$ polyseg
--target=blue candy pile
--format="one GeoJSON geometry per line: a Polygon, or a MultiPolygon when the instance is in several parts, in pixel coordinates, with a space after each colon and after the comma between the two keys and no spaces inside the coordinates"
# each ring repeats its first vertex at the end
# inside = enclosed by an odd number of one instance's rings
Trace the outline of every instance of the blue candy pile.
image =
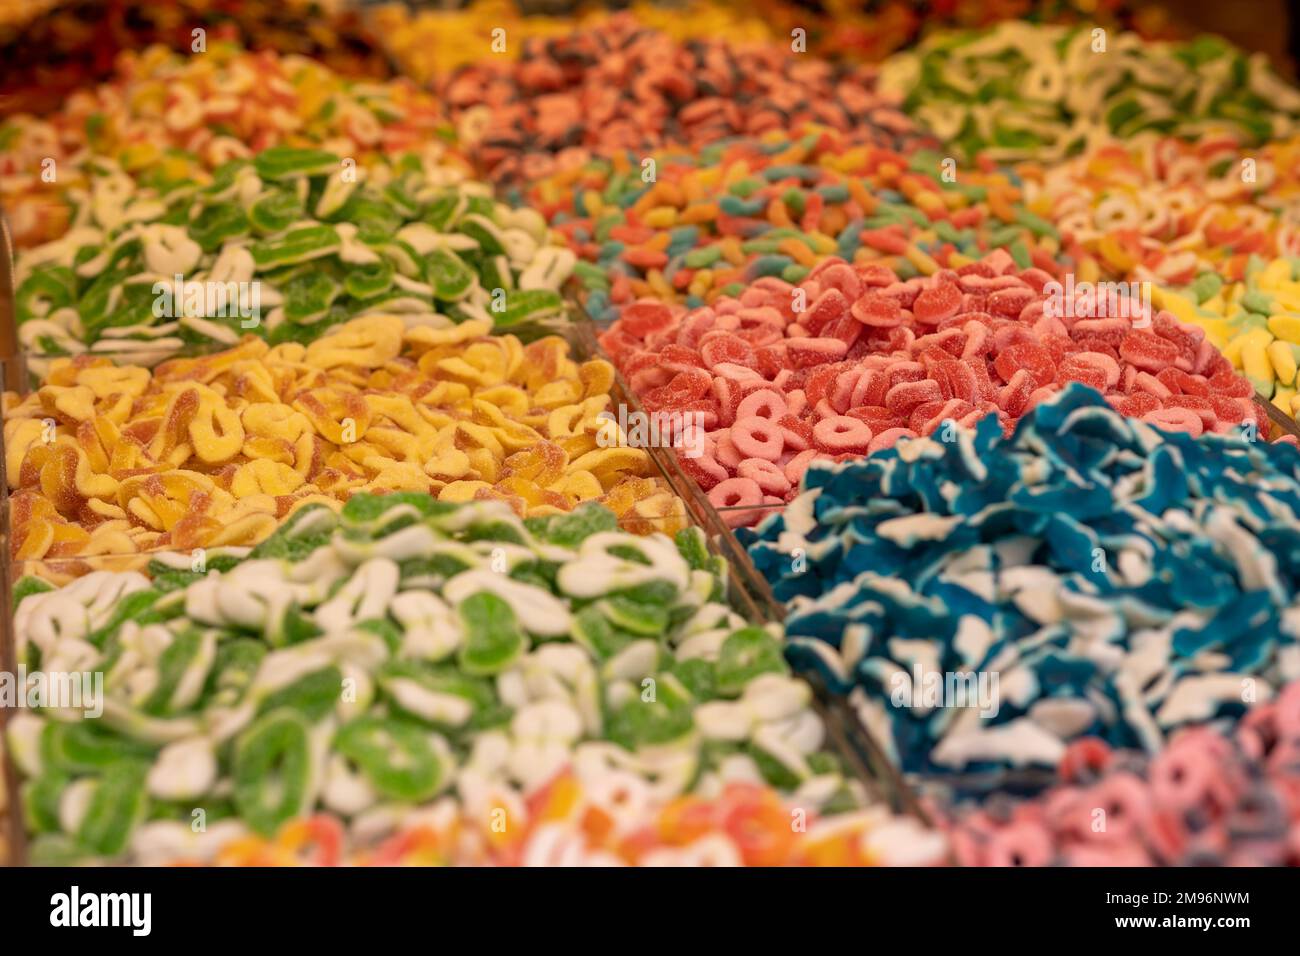
{"type": "Polygon", "coordinates": [[[799,666],[817,668],[837,691],[848,695],[864,721],[903,770],[927,774],[1058,765],[1070,741],[1086,735],[1156,753],[1175,727],[1203,723],[1228,724],[1300,673],[1300,451],[1229,435],[1194,438],[1121,417],[1094,391],[1077,383],[1023,417],[1009,438],[990,417],[973,430],[946,429],[861,460],[807,471],[803,492],[787,510],[740,534],[760,572],[788,608],[789,657],[799,666]]]}

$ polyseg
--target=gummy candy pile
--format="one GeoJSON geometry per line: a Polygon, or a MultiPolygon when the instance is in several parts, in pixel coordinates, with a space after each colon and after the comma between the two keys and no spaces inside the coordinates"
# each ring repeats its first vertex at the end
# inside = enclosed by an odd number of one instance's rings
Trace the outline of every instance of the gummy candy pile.
{"type": "Polygon", "coordinates": [[[28,576],[15,589],[18,660],[51,670],[82,663],[106,672],[102,721],[24,711],[11,721],[8,740],[21,769],[36,861],[214,859],[243,837],[273,838],[289,822],[319,810],[343,820],[351,838],[382,856],[394,853],[394,834],[419,848],[422,821],[455,821],[474,830],[492,854],[565,852],[532,828],[576,814],[577,832],[597,813],[608,845],[645,855],[648,813],[690,814],[660,853],[774,862],[798,855],[869,853],[871,833],[889,823],[879,816],[850,821],[860,841],[811,829],[798,847],[783,804],[752,789],[765,782],[814,820],[861,806],[865,794],[822,746],[824,732],[807,685],[789,674],[778,631],[749,625],[725,604],[726,568],[707,551],[701,531],[636,536],[617,530],[614,513],[594,503],[566,515],[521,519],[501,502],[443,503],[421,494],[355,495],[339,514],[318,505],[305,508],[255,549],[213,549],[209,567],[195,572],[188,555],[157,555],[145,574],[96,571],[60,589],[28,576]],[[739,806],[746,846],[712,837],[716,822],[692,811],[716,800],[739,806]],[[198,833],[190,826],[193,809],[204,811],[208,825],[198,833]],[[757,826],[786,835],[763,841],[757,826]]]}
{"type": "Polygon", "coordinates": [[[340,76],[381,81],[393,76],[380,37],[376,37],[352,0],[156,0],[149,2],[90,0],[3,0],[0,4],[0,116],[20,112],[41,114],[61,109],[67,98],[114,77],[116,61],[147,49],[170,50],[200,60],[220,44],[231,44],[281,57],[308,58],[340,76]]]}
{"type": "Polygon", "coordinates": [[[932,812],[948,834],[958,866],[1260,866],[1300,866],[1300,777],[1300,683],[1291,683],[1272,701],[1253,707],[1233,735],[1202,727],[1177,731],[1164,749],[1152,755],[1112,750],[1103,742],[1090,737],[1069,745],[1062,763],[1062,782],[1039,798],[1029,801],[995,798],[983,806],[938,807],[932,812]]]}
{"type": "Polygon", "coordinates": [[[75,91],[50,115],[17,114],[0,123],[0,195],[19,247],[57,238],[65,231],[72,213],[68,190],[85,187],[89,159],[112,159],[144,185],[187,182],[197,173],[277,145],[319,145],[360,162],[372,156],[423,148],[447,125],[437,101],[405,80],[365,84],[345,79],[313,59],[264,51],[249,52],[234,44],[215,42],[200,56],[175,54],[160,46],[120,54],[111,81],[75,91]]]}
{"type": "Polygon", "coordinates": [[[1039,269],[1019,270],[1009,254],[1000,249],[974,264],[904,281],[881,265],[855,266],[830,258],[814,268],[797,287],[774,277],[759,278],[740,296],[688,311],[649,301],[634,302],[600,339],[648,410],[699,413],[707,430],[703,453],[682,456],[682,467],[727,514],[729,524],[753,524],[768,507],[791,501],[808,466],[818,460],[842,461],[888,448],[901,439],[967,426],[991,415],[1008,431],[1020,416],[1073,381],[1098,389],[1123,414],[1194,435],[1249,430],[1268,436],[1268,418],[1253,400],[1254,389],[1207,340],[1205,330],[1124,300],[1115,315],[1047,292],[1051,276],[1039,269]]]}
{"type": "Polygon", "coordinates": [[[288,515],[311,501],[337,505],[356,491],[419,491],[449,502],[501,497],[522,514],[554,514],[593,499],[607,504],[628,527],[672,533],[683,525],[684,505],[662,484],[645,449],[600,446],[614,372],[605,360],[575,361],[565,340],[549,335],[526,345],[514,335],[491,335],[488,320],[471,320],[441,328],[407,324],[397,315],[379,314],[353,319],[307,346],[292,342],[272,347],[252,335],[232,349],[193,359],[176,359],[151,370],[87,357],[55,360],[45,384],[23,400],[7,395],[5,437],[14,555],[21,560],[257,544],[288,515]]]}
{"type": "Polygon", "coordinates": [[[801,56],[782,43],[735,43],[706,37],[679,43],[666,33],[643,28],[632,18],[615,17],[597,26],[551,39],[527,38],[518,62],[489,58],[461,68],[437,85],[467,149],[494,181],[530,182],[566,166],[616,151],[679,145],[695,149],[735,134],[755,135],[812,121],[885,144],[933,142],[898,111],[894,101],[875,94],[876,69],[801,56]]]}
{"type": "Polygon", "coordinates": [[[1145,132],[1167,133],[1188,139],[1224,133],[1254,145],[1294,134],[1300,113],[1300,92],[1276,74],[1263,54],[1248,55],[1220,38],[1204,36],[1188,43],[1152,42],[1132,32],[1111,33],[1100,27],[1039,25],[1007,20],[986,31],[940,33],[887,61],[881,72],[881,89],[904,97],[905,108],[923,126],[969,159],[981,154],[1000,162],[1026,159],[1053,163],[1115,138],[1125,141],[1145,132]]]}
{"type": "Polygon", "coordinates": [[[1250,700],[1267,698],[1286,682],[1300,679],[1300,584],[1295,573],[1300,536],[1300,453],[1294,446],[1165,431],[1119,414],[1084,385],[1073,384],[1023,417],[1008,437],[991,417],[946,439],[917,439],[863,460],[808,469],[801,494],[786,511],[743,533],[755,565],[789,606],[786,621],[792,656],[821,671],[845,694],[903,769],[927,774],[1059,766],[1071,742],[1087,737],[1156,754],[1179,726],[1240,718],[1250,700]]]}
{"type": "Polygon", "coordinates": [[[816,264],[835,256],[860,264],[876,261],[906,277],[959,268],[996,249],[1005,249],[1022,268],[1033,266],[1058,276],[1063,270],[1056,227],[1026,209],[1014,174],[1005,170],[964,170],[960,182],[946,178],[954,162],[931,148],[906,153],[880,145],[855,145],[855,137],[813,125],[802,136],[787,132],[731,140],[693,152],[667,151],[639,160],[630,152],[595,160],[541,181],[525,194],[586,261],[577,268],[587,310],[598,321],[613,320],[628,301],[647,296],[697,307],[722,295],[738,296],[749,282],[768,275],[799,283],[816,264]],[[655,163],[653,183],[644,182],[647,161],[655,163]]]}
{"type": "Polygon", "coordinates": [[[368,20],[373,31],[404,75],[426,84],[480,62],[486,49],[495,57],[511,61],[520,59],[526,40],[543,40],[567,36],[578,26],[593,27],[608,19],[633,20],[639,25],[664,32],[678,40],[724,36],[733,42],[763,42],[790,35],[788,30],[774,33],[766,17],[752,8],[723,0],[689,0],[666,7],[642,0],[626,4],[626,11],[611,15],[602,8],[580,3],[574,17],[542,15],[524,0],[472,0],[456,10],[411,9],[400,3],[382,3],[368,20]]]}
{"type": "Polygon", "coordinates": [[[1294,137],[1250,149],[1231,136],[1205,137],[1189,144],[1172,137],[1151,135],[1124,142],[1109,142],[1084,155],[1056,164],[1025,162],[1017,165],[1029,209],[1057,225],[1064,238],[1064,249],[1081,269],[1117,278],[1135,277],[1169,286],[1186,285],[1200,272],[1212,270],[1224,277],[1240,281],[1253,256],[1291,256],[1300,251],[1295,230],[1300,221],[1300,141],[1294,137]]]}
{"type": "Polygon", "coordinates": [[[16,268],[18,332],[37,372],[47,371],[45,356],[80,353],[125,354],[148,364],[198,344],[233,345],[248,328],[272,342],[310,341],[337,324],[358,315],[398,312],[409,326],[446,327],[469,318],[508,325],[555,316],[563,305],[558,289],[570,275],[574,255],[547,244],[547,224],[534,210],[508,208],[459,172],[413,154],[394,162],[357,168],[354,161],[316,148],[272,147],[247,160],[233,160],[217,168],[206,185],[137,190],[121,170],[106,167],[92,174],[80,214],[67,235],[20,255],[16,268]]]}
{"type": "Polygon", "coordinates": [[[1295,367],[1300,354],[1300,260],[1288,257],[1267,262],[1252,255],[1241,282],[1226,283],[1216,272],[1203,272],[1183,289],[1161,289],[1156,300],[1185,322],[1205,328],[1207,338],[1249,379],[1260,399],[1268,399],[1285,414],[1293,416],[1297,410],[1295,367]]]}
{"type": "Polygon", "coordinates": [[[936,865],[946,861],[946,839],[910,817],[892,815],[881,806],[827,815],[805,814],[806,828],[793,829],[790,822],[805,811],[782,800],[774,790],[751,783],[729,782],[717,797],[706,798],[693,794],[653,803],[632,790],[637,817],[628,813],[626,780],[613,787],[585,782],[571,774],[562,774],[528,796],[531,812],[521,824],[521,836],[493,839],[449,798],[407,814],[393,831],[351,840],[341,818],[324,813],[286,823],[272,839],[254,834],[231,837],[215,851],[214,863],[223,866],[402,866],[427,865],[560,866],[821,866],[936,865]]]}
{"type": "Polygon", "coordinates": [[[36,15],[26,43],[0,39],[0,197],[13,224],[16,366],[3,397],[8,550],[19,581],[13,622],[20,663],[34,672],[96,670],[106,676],[102,716],[27,709],[6,727],[24,789],[8,796],[37,861],[274,865],[1298,863],[1294,771],[1300,679],[1300,212],[1300,94],[1259,55],[1208,36],[1190,42],[1117,4],[747,4],[718,0],[544,17],[512,0],[476,0],[460,11],[324,4],[309,25],[299,3],[184,1],[36,15]],[[1079,817],[1096,804],[1123,818],[1100,832],[1079,817]],[[187,16],[212,33],[190,48],[187,16]]]}

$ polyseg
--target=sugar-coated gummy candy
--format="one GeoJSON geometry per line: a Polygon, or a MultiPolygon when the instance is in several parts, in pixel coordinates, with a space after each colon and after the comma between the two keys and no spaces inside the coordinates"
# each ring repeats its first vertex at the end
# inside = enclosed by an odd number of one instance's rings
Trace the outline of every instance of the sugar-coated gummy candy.
{"type": "MultiPolygon", "coordinates": [[[[575,269],[586,309],[599,321],[611,321],[645,295],[690,306],[709,302],[767,276],[797,282],[827,258],[846,258],[859,265],[877,261],[904,278],[967,265],[996,248],[1005,247],[1022,267],[1036,266],[1046,279],[1061,272],[1060,237],[1050,222],[1034,220],[1021,202],[1020,187],[1010,170],[963,168],[960,183],[945,176],[945,153],[929,148],[912,151],[862,141],[862,134],[809,125],[756,136],[736,137],[692,151],[667,148],[649,154],[626,150],[557,171],[516,194],[543,212],[583,261],[575,269]],[[648,161],[655,162],[653,182],[642,178],[648,161]]],[[[856,318],[867,325],[895,325],[900,321],[889,303],[859,303],[856,318]]],[[[859,324],[843,318],[827,333],[853,339],[859,324]]],[[[835,302],[832,297],[807,303],[810,321],[835,302]]]]}
{"type": "Polygon", "coordinates": [[[1297,749],[1300,744],[1300,683],[1292,682],[1271,701],[1253,707],[1232,734],[1223,734],[1207,727],[1176,731],[1165,748],[1154,755],[1113,749],[1097,738],[1084,738],[1069,745],[1059,770],[1059,783],[1040,796],[1028,800],[999,796],[982,805],[936,801],[930,814],[948,834],[958,866],[1145,866],[1300,865],[1300,809],[1294,796],[1297,791],[1297,749]]]}
{"type": "MultiPolygon", "coordinates": [[[[439,94],[451,112],[466,148],[494,181],[528,182],[571,164],[574,158],[670,145],[703,146],[734,135],[753,135],[809,122],[891,143],[897,137],[927,141],[898,110],[895,101],[875,94],[875,68],[807,57],[793,51],[788,43],[737,43],[714,36],[682,44],[663,32],[642,27],[631,17],[613,17],[607,21],[551,38],[525,37],[518,62],[501,62],[491,58],[467,65],[438,84],[439,94]]],[[[664,253],[646,249],[639,258],[650,265],[664,253]]]]}
{"type": "MultiPolygon", "coordinates": [[[[616,530],[616,515],[595,503],[571,513],[521,519],[501,502],[446,503],[421,493],[354,496],[340,512],[311,504],[256,548],[213,549],[213,565],[196,571],[190,553],[159,553],[144,572],[96,571],[60,587],[26,576],[15,587],[16,658],[33,670],[78,661],[109,670],[103,720],[62,720],[30,709],[7,723],[7,744],[22,772],[32,858],[42,862],[214,860],[233,838],[275,838],[285,825],[321,812],[346,819],[349,836],[371,849],[443,802],[500,851],[524,852],[520,839],[543,820],[548,789],[569,776],[601,806],[614,790],[631,803],[612,825],[623,839],[648,822],[636,812],[695,794],[718,796],[741,784],[784,820],[785,846],[770,863],[797,849],[783,800],[817,817],[856,809],[867,796],[826,751],[810,688],[788,672],[778,629],[750,625],[724,603],[726,566],[708,552],[699,529],[640,537],[616,530]],[[190,830],[190,807],[223,808],[201,835],[190,830]],[[491,826],[494,806],[514,821],[503,834],[491,826]]],[[[758,844],[734,853],[757,863],[758,844]]]]}
{"type": "Polygon", "coordinates": [[[1056,768],[1077,739],[1095,735],[1110,745],[1157,753],[1180,726],[1237,724],[1251,701],[1267,701],[1283,684],[1300,678],[1300,592],[1293,570],[1300,541],[1300,451],[1235,435],[1192,436],[1123,417],[1088,388],[1075,384],[1035,406],[1006,436],[993,417],[949,435],[903,441],[866,459],[811,467],[787,511],[740,532],[756,568],[785,604],[790,658],[824,673],[903,769],[927,775],[994,769],[1056,768]],[[954,674],[961,679],[959,702],[931,695],[935,678],[955,694],[954,674]]]}
{"type": "Polygon", "coordinates": [[[309,342],[350,317],[380,313],[400,314],[407,325],[439,328],[472,318],[507,326],[561,314],[560,290],[575,262],[572,252],[549,244],[546,223],[533,210],[513,209],[492,199],[491,191],[429,155],[411,155],[363,167],[330,152],[312,148],[274,147],[218,167],[200,189],[140,189],[128,174],[106,162],[90,177],[89,216],[64,237],[20,255],[16,264],[16,314],[20,341],[34,356],[32,371],[43,373],[52,354],[133,354],[154,361],[194,346],[234,345],[248,330],[273,342],[309,342]]]}
{"type": "MultiPolygon", "coordinates": [[[[1001,249],[964,268],[905,279],[881,265],[826,259],[797,284],[771,277],[757,280],[736,298],[724,297],[693,309],[643,301],[600,334],[600,342],[650,412],[695,410],[703,416],[708,444],[704,459],[684,468],[709,492],[717,483],[736,476],[741,460],[764,459],[783,469],[791,489],[771,494],[788,502],[807,463],[821,457],[860,456],[891,447],[901,437],[932,434],[993,416],[1008,433],[1019,418],[1072,382],[1094,388],[1121,413],[1192,434],[1246,432],[1268,437],[1271,428],[1264,409],[1251,400],[1252,389],[1196,325],[1183,324],[1169,311],[1145,311],[1138,299],[1119,302],[1112,317],[1109,302],[1090,312],[1083,299],[1060,301],[1038,269],[1022,269],[1001,249]],[[854,327],[846,338],[840,322],[854,327]]],[[[729,499],[728,524],[754,524],[775,505],[722,491],[729,499]]]]}
{"type": "Polygon", "coordinates": [[[171,360],[152,370],[87,356],[54,360],[46,383],[24,399],[6,395],[5,441],[12,522],[11,551],[19,561],[259,543],[295,510],[315,501],[338,507],[355,491],[417,491],[449,502],[501,498],[523,515],[556,514],[595,499],[608,504],[629,530],[673,532],[684,526],[684,504],[670,491],[644,449],[627,447],[626,436],[599,415],[609,407],[614,375],[608,361],[576,361],[567,342],[552,334],[526,344],[514,335],[492,335],[489,322],[473,319],[441,329],[407,324],[401,316],[377,314],[346,321],[308,345],[291,342],[272,347],[252,335],[232,349],[197,358],[171,360]]]}
{"type": "MultiPolygon", "coordinates": [[[[202,56],[172,52],[159,45],[122,51],[107,82],[72,92],[47,115],[17,114],[0,122],[0,193],[19,249],[59,238],[83,216],[95,167],[110,158],[131,175],[161,187],[184,186],[209,170],[275,145],[325,145],[362,163],[382,153],[399,153],[425,147],[447,123],[437,99],[406,80],[359,83],[312,59],[264,49],[252,53],[212,35],[202,56]]],[[[13,97],[14,103],[33,102],[22,95],[13,97]]],[[[29,38],[27,45],[49,52],[29,38]]]]}
{"type": "Polygon", "coordinates": [[[1144,132],[1163,132],[1194,140],[1207,132],[1231,134],[1252,145],[1293,135],[1300,112],[1300,93],[1276,75],[1264,56],[1250,55],[1218,37],[1203,36],[1189,42],[1151,42],[1132,32],[1109,33],[1086,24],[1059,26],[1007,20],[986,31],[937,31],[912,50],[893,57],[881,68],[881,87],[901,97],[910,115],[969,161],[981,156],[999,162],[1026,159],[1053,163],[1114,138],[1122,141],[1144,132]]]}

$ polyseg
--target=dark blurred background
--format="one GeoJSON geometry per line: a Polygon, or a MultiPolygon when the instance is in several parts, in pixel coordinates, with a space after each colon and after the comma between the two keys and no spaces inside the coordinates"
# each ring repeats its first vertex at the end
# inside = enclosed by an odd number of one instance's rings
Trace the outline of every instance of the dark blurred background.
{"type": "MultiPolygon", "coordinates": [[[[16,111],[43,113],[57,108],[68,92],[109,78],[121,50],[141,50],[155,43],[188,52],[194,26],[205,27],[211,39],[232,39],[248,47],[313,56],[344,75],[380,78],[400,72],[399,53],[392,42],[393,12],[399,23],[430,16],[432,11],[477,7],[550,17],[628,8],[681,9],[684,21],[694,0],[257,0],[0,0],[0,117],[16,111]]],[[[1219,33],[1247,50],[1264,52],[1282,75],[1295,81],[1300,55],[1300,0],[708,0],[713,6],[735,9],[738,19],[761,20],[779,37],[796,25],[808,28],[809,51],[826,57],[877,61],[939,29],[987,26],[1009,18],[1048,23],[1090,23],[1131,30],[1151,39],[1188,38],[1204,32],[1219,33]]]]}

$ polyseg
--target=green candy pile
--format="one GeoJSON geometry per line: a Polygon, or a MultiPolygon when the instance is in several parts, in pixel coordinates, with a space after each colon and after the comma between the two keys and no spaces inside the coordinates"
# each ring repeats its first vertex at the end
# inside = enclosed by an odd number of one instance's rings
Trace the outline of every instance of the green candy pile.
{"type": "Polygon", "coordinates": [[[642,538],[617,530],[614,514],[593,503],[566,515],[522,520],[500,501],[452,505],[419,494],[357,495],[339,512],[309,505],[256,549],[210,550],[200,572],[189,554],[158,557],[145,574],[97,571],[58,589],[29,576],[15,586],[18,659],[29,672],[103,672],[104,691],[98,720],[72,709],[25,709],[10,721],[8,744],[23,777],[23,808],[35,862],[154,860],[197,854],[243,834],[272,835],[284,822],[322,808],[360,827],[378,817],[394,821],[437,798],[489,787],[527,796],[567,767],[591,785],[636,776],[656,799],[715,788],[728,780],[765,780],[822,813],[859,806],[865,796],[822,748],[823,732],[808,686],[788,672],[779,629],[750,626],[725,603],[726,565],[708,552],[699,529],[642,538]],[[196,836],[190,824],[202,810],[207,832],[196,836]]]}
{"type": "Polygon", "coordinates": [[[981,154],[995,161],[1051,162],[1078,153],[1113,136],[1124,140],[1145,131],[1197,140],[1207,134],[1227,133],[1250,145],[1282,138],[1295,131],[1300,112],[1300,93],[1277,76],[1263,54],[1248,54],[1220,38],[1206,36],[1187,43],[1151,42],[1134,33],[1110,31],[1097,27],[1047,26],[1009,20],[989,30],[936,33],[912,51],[893,56],[882,66],[881,88],[903,97],[906,112],[968,160],[981,154]]]}
{"type": "Polygon", "coordinates": [[[88,352],[162,358],[196,347],[228,347],[250,332],[274,342],[309,342],[337,323],[368,313],[398,313],[410,324],[441,326],[477,317],[505,326],[562,314],[560,287],[573,270],[574,255],[550,244],[546,222],[532,209],[514,209],[493,199],[489,186],[464,180],[458,170],[425,162],[413,155],[365,168],[324,150],[275,146],[248,160],[231,161],[216,169],[209,184],[171,183],[141,188],[112,164],[98,160],[71,229],[63,238],[24,253],[17,262],[17,316],[21,341],[30,354],[49,356],[88,352]]]}

